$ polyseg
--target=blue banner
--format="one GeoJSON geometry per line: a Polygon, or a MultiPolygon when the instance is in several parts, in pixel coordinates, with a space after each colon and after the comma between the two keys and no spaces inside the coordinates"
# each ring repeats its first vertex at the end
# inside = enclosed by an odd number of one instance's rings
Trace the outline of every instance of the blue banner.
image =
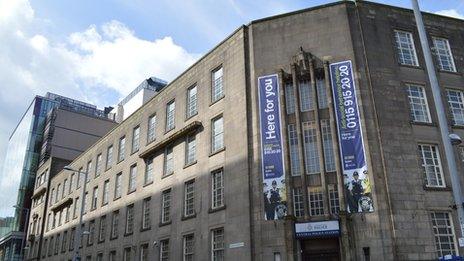
{"type": "Polygon", "coordinates": [[[285,186],[285,178],[281,127],[280,104],[279,85],[278,76],[274,74],[261,77],[258,78],[258,86],[259,106],[260,122],[261,150],[262,168],[265,209],[265,220],[283,219],[287,212],[285,186]]]}
{"type": "Polygon", "coordinates": [[[366,212],[373,212],[373,205],[371,192],[371,188],[368,176],[368,169],[366,161],[362,130],[356,95],[356,89],[353,75],[352,64],[350,60],[346,61],[330,64],[330,73],[336,119],[338,132],[340,153],[347,203],[347,210],[349,213],[366,212]]]}

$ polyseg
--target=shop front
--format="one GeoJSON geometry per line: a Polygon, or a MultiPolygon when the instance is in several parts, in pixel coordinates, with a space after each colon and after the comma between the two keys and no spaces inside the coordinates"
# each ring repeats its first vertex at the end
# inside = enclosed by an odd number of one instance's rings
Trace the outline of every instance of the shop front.
{"type": "Polygon", "coordinates": [[[327,261],[335,261],[340,260],[340,240],[339,242],[340,229],[338,220],[333,220],[329,221],[295,223],[295,238],[299,241],[300,255],[301,261],[318,261],[322,260],[327,261]]]}

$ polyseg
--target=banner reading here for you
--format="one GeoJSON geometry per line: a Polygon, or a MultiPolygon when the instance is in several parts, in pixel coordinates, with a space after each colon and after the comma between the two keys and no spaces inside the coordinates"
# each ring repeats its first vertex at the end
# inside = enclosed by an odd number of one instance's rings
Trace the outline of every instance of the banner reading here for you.
{"type": "Polygon", "coordinates": [[[261,77],[258,78],[259,108],[260,118],[261,150],[263,183],[265,219],[270,220],[282,219],[287,214],[285,176],[284,167],[281,127],[279,89],[278,76],[274,74],[261,77]]]}
{"type": "Polygon", "coordinates": [[[366,212],[373,212],[373,205],[371,188],[367,173],[368,173],[368,167],[366,161],[362,130],[356,96],[355,86],[351,60],[330,64],[330,71],[331,81],[338,132],[340,153],[343,174],[347,212],[351,213],[366,212]]]}

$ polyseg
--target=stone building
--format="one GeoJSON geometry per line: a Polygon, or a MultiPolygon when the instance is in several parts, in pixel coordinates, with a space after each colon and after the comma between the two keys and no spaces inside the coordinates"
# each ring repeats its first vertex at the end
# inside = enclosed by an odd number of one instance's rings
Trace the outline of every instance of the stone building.
{"type": "MultiPolygon", "coordinates": [[[[46,214],[39,206],[30,212],[45,221],[44,238],[38,258],[49,260],[70,260],[76,250],[75,243],[83,189],[85,183],[83,227],[85,232],[78,251],[84,260],[292,260],[436,260],[438,256],[464,251],[458,244],[460,234],[450,186],[450,179],[440,138],[436,115],[412,11],[365,1],[343,1],[254,21],[239,28],[158,93],[149,101],[72,162],[69,167],[78,171],[61,171],[52,178],[45,190],[52,194],[46,214]],[[341,138],[338,130],[343,127],[335,116],[339,109],[336,98],[340,93],[332,91],[339,79],[332,69],[335,64],[349,60],[353,70],[352,95],[357,102],[364,167],[360,173],[346,172],[346,158],[340,159],[341,138]],[[278,85],[264,85],[267,91],[279,91],[278,98],[266,100],[258,94],[261,80],[278,79],[278,85]],[[282,142],[263,145],[265,119],[269,130],[278,132],[282,142]],[[264,169],[266,154],[283,152],[282,164],[264,169]],[[275,167],[284,167],[284,174],[271,182],[264,178],[275,167]],[[275,102],[264,106],[270,111],[278,107],[281,114],[262,118],[264,109],[260,102],[275,102]]],[[[462,20],[424,13],[429,40],[434,51],[437,70],[450,127],[457,134],[464,137],[464,79],[462,75],[464,64],[464,24],[462,20]]],[[[455,147],[460,174],[463,170],[462,147],[455,147]]]]}

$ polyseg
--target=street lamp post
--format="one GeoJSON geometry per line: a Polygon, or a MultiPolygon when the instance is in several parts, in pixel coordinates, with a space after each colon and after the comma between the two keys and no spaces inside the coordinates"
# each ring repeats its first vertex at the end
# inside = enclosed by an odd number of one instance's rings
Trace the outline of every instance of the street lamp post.
{"type": "Polygon", "coordinates": [[[81,206],[79,218],[79,224],[76,229],[76,235],[77,235],[74,240],[74,251],[72,260],[75,261],[80,261],[81,259],[80,257],[79,244],[82,240],[83,231],[82,230],[82,224],[85,204],[85,194],[87,179],[88,172],[82,172],[78,170],[75,170],[69,166],[65,166],[64,169],[67,170],[72,171],[78,174],[78,179],[80,179],[80,175],[84,173],[83,190],[82,188],[81,201],[81,206]]]}
{"type": "Polygon", "coordinates": [[[28,225],[29,211],[29,209],[27,208],[21,207],[17,205],[14,205],[13,207],[20,210],[21,211],[25,211],[26,213],[26,215],[24,223],[23,230],[24,234],[21,241],[20,256],[20,260],[23,260],[24,258],[24,245],[26,234],[26,229],[28,225]]]}
{"type": "Polygon", "coordinates": [[[456,144],[461,142],[460,138],[455,134],[450,133],[447,121],[444,107],[442,103],[441,94],[428,41],[418,2],[417,0],[411,0],[414,12],[414,14],[418,30],[427,70],[434,101],[437,111],[438,121],[442,142],[445,150],[445,154],[447,163],[451,178],[451,184],[459,222],[461,234],[459,245],[462,246],[464,234],[464,214],[462,192],[456,165],[454,151],[452,145],[456,144]]]}

